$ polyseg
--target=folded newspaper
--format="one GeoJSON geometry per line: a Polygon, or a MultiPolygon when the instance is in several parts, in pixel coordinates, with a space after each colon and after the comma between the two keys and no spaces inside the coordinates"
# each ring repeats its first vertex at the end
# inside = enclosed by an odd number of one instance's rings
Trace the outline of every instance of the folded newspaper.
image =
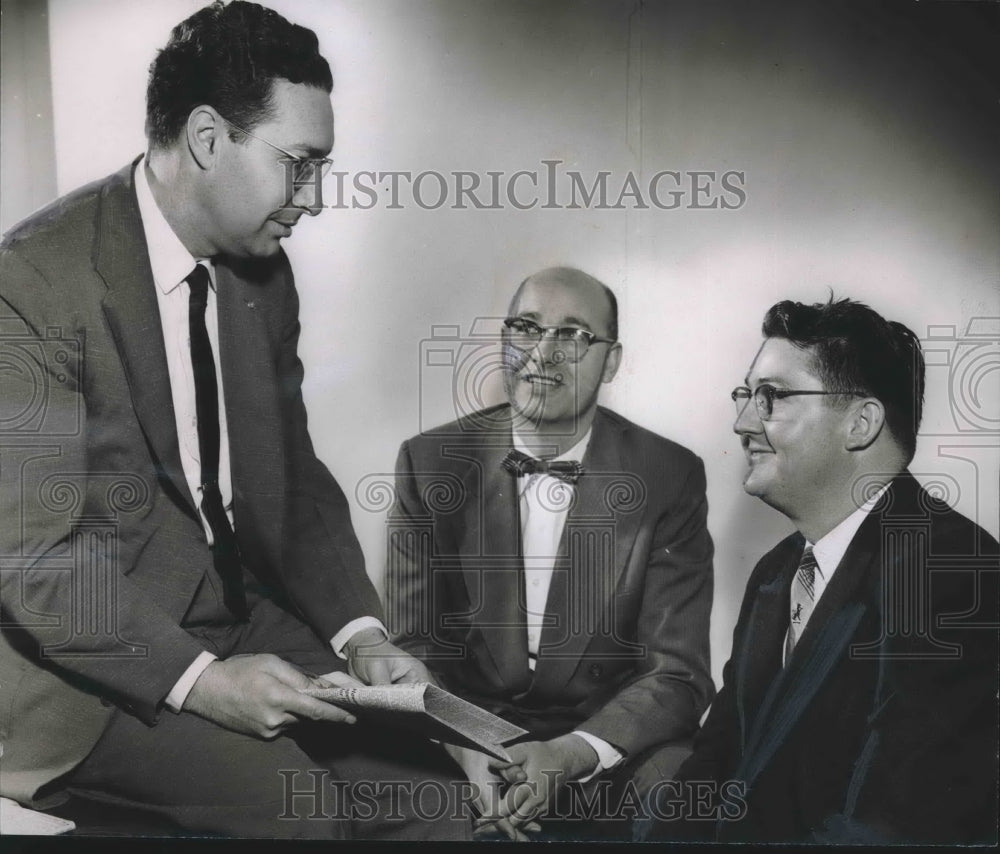
{"type": "Polygon", "coordinates": [[[511,759],[502,745],[528,732],[430,683],[417,683],[351,687],[307,688],[303,693],[357,713],[367,719],[379,719],[451,744],[473,748],[507,761],[511,759]]]}

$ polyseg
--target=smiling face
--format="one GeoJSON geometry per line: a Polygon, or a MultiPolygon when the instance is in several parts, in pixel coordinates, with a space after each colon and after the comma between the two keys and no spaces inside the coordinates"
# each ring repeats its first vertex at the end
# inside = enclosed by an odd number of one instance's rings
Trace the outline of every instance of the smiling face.
{"type": "MultiPolygon", "coordinates": [[[[837,407],[836,398],[825,396],[795,396],[775,400],[772,415],[767,421],[762,421],[752,399],[744,405],[734,424],[734,431],[740,436],[748,464],[744,489],[787,515],[794,521],[814,515],[831,494],[838,494],[842,484],[848,480],[851,467],[846,448],[850,427],[850,407],[837,407]]],[[[811,353],[782,338],[769,338],[762,345],[746,377],[746,385],[753,390],[766,382],[778,389],[825,390],[814,369],[811,353]]]]}
{"type": "Polygon", "coordinates": [[[291,235],[293,227],[315,202],[313,184],[301,186],[289,197],[284,155],[266,142],[299,157],[325,157],[333,147],[333,115],[329,95],[320,88],[276,79],[273,84],[274,115],[250,130],[255,137],[238,137],[236,142],[231,141],[226,127],[217,134],[218,160],[206,183],[203,205],[212,229],[211,240],[215,252],[237,257],[268,257],[278,252],[280,240],[291,235]]]}
{"type": "MultiPolygon", "coordinates": [[[[620,362],[621,345],[594,342],[578,362],[570,362],[552,335],[547,335],[531,350],[519,350],[504,341],[504,385],[510,405],[539,432],[551,435],[580,436],[590,427],[596,409],[600,385],[614,378],[620,362]]],[[[533,277],[525,283],[511,308],[510,316],[523,318],[543,327],[574,326],[587,330],[601,337],[607,337],[610,318],[610,305],[606,292],[596,280],[575,275],[570,271],[558,271],[533,277]]]]}

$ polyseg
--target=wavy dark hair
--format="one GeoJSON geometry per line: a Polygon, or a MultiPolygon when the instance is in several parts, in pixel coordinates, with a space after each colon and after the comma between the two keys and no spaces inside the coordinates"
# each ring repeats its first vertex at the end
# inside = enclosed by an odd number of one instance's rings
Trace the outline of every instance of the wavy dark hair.
{"type": "Polygon", "coordinates": [[[915,453],[917,434],[922,417],[925,377],[925,363],[919,339],[907,326],[894,321],[888,321],[865,304],[848,299],[835,300],[832,294],[828,302],[809,305],[791,301],[781,301],[769,308],[762,325],[764,337],[786,339],[795,346],[811,352],[817,374],[828,391],[861,390],[878,399],[885,408],[887,426],[910,461],[915,453]]]}
{"type": "MultiPolygon", "coordinates": [[[[203,104],[211,105],[227,118],[249,131],[273,115],[273,80],[279,78],[332,92],[333,80],[328,63],[319,52],[317,37],[312,30],[291,23],[274,11],[242,0],[225,4],[218,0],[189,17],[174,28],[167,44],[157,55],[150,67],[147,88],[146,134],[152,147],[167,147],[177,140],[194,108],[203,104]]],[[[239,132],[231,131],[232,138],[236,139],[239,132]]]]}

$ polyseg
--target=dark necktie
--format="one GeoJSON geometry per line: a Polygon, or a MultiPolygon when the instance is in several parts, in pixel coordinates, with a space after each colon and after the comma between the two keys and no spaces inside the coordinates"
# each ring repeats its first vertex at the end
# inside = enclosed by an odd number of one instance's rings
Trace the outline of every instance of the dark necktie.
{"type": "Polygon", "coordinates": [[[201,508],[212,532],[214,542],[212,548],[214,564],[223,584],[223,594],[225,605],[238,620],[244,620],[248,614],[242,579],[242,568],[234,533],[224,509],[219,484],[220,430],[218,403],[218,389],[214,359],[205,321],[209,276],[207,269],[199,263],[187,278],[190,288],[189,315],[190,346],[195,385],[198,434],[201,468],[202,497],[201,508]]]}
{"type": "Polygon", "coordinates": [[[790,656],[803,631],[815,605],[815,574],[818,566],[811,545],[806,545],[790,589],[790,621],[788,634],[786,640],[786,661],[790,656]]]}
{"type": "Polygon", "coordinates": [[[503,468],[516,476],[536,474],[547,474],[569,484],[575,484],[585,472],[584,468],[580,462],[574,460],[556,461],[540,460],[525,454],[515,449],[511,449],[502,462],[503,468]]]}

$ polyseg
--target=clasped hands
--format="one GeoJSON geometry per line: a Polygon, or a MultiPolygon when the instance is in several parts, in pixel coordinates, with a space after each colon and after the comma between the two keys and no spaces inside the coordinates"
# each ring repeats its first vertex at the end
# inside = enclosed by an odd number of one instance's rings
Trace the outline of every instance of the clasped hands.
{"type": "Polygon", "coordinates": [[[425,681],[433,681],[425,665],[390,642],[380,630],[372,628],[359,631],[347,642],[348,673],[337,672],[324,675],[322,679],[304,674],[293,665],[272,654],[240,655],[210,663],[195,682],[184,703],[183,710],[194,713],[228,729],[263,739],[273,739],[296,722],[308,720],[353,724],[356,719],[352,714],[329,703],[303,694],[303,689],[331,684],[341,687],[425,681]]]}
{"type": "Polygon", "coordinates": [[[597,768],[598,756],[589,743],[573,732],[550,740],[522,742],[507,748],[510,762],[488,757],[481,753],[461,748],[450,752],[459,761],[478,793],[476,804],[482,814],[475,824],[476,836],[480,838],[502,834],[515,841],[528,840],[527,834],[541,830],[537,820],[555,803],[556,792],[567,782],[587,776],[597,768]],[[505,782],[507,788],[501,799],[500,790],[505,782]]]}

